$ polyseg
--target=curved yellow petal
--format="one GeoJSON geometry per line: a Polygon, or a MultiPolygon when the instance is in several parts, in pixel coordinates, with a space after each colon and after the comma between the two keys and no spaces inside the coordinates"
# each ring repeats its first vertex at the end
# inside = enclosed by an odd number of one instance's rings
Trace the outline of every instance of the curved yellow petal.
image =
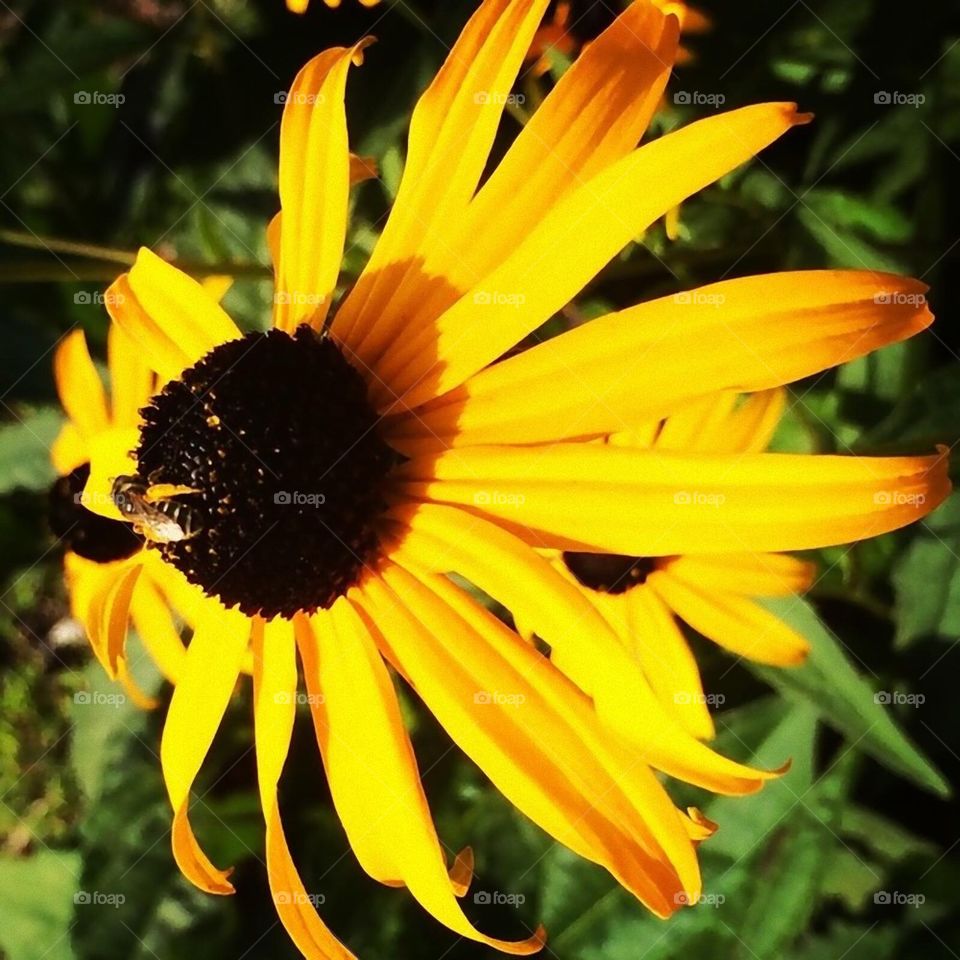
{"type": "Polygon", "coordinates": [[[90,356],[83,331],[76,328],[64,337],[57,346],[54,356],[54,375],[58,395],[67,417],[83,437],[88,440],[109,425],[106,397],[102,381],[90,356]]]}
{"type": "Polygon", "coordinates": [[[562,198],[499,266],[474,284],[447,312],[412,336],[396,339],[374,369],[386,386],[374,390],[374,402],[391,407],[395,394],[402,398],[397,406],[411,409],[455,387],[501,355],[569,302],[613,257],[650,224],[676,204],[745,162],[793,126],[809,118],[798,114],[794,104],[756,105],[702,120],[648,143],[612,164],[562,198]]]}
{"type": "Polygon", "coordinates": [[[101,581],[99,591],[91,598],[88,614],[89,638],[93,651],[111,679],[117,677],[119,659],[123,656],[128,626],[131,597],[143,565],[135,561],[120,565],[114,568],[116,576],[101,581]]]}
{"type": "Polygon", "coordinates": [[[668,713],[694,736],[700,739],[711,739],[715,732],[696,661],[684,636],[670,611],[646,583],[632,588],[624,593],[625,628],[622,639],[640,663],[654,692],[668,713]]]}
{"type": "Polygon", "coordinates": [[[441,577],[427,583],[396,566],[386,565],[380,577],[371,577],[363,586],[360,601],[370,620],[389,632],[389,652],[437,718],[508,799],[554,837],[583,856],[603,865],[628,889],[662,917],[674,912],[685,879],[689,889],[699,889],[699,876],[690,842],[676,810],[644,762],[619,747],[619,742],[598,724],[586,698],[539,654],[441,577]]]}
{"type": "MultiPolygon", "coordinates": [[[[560,198],[636,147],[657,107],[673,63],[677,38],[676,24],[647,2],[632,4],[584,50],[531,117],[493,173],[461,215],[445,225],[444,242],[435,247],[424,273],[445,278],[447,283],[433,287],[433,295],[416,299],[401,316],[404,337],[439,315],[465,290],[507,257],[560,198]]],[[[354,347],[367,364],[372,364],[397,332],[396,325],[382,320],[354,347]]]]}
{"type": "Polygon", "coordinates": [[[432,249],[444,243],[447,230],[463,215],[482,175],[510,91],[548,0],[484,0],[462,31],[439,72],[417,104],[410,125],[406,163],[398,194],[383,232],[362,276],[337,312],[331,330],[352,352],[373,322],[393,328],[402,321],[408,303],[422,299],[427,280],[422,268],[432,249]]]}
{"type": "Polygon", "coordinates": [[[660,568],[671,575],[706,590],[735,593],[751,597],[784,596],[803,592],[809,588],[816,574],[815,564],[782,554],[764,553],[727,553],[729,554],[674,557],[666,559],[659,564],[660,568]]]}
{"type": "MultiPolygon", "coordinates": [[[[126,276],[126,286],[134,301],[128,303],[122,286],[115,284],[118,294],[124,294],[125,300],[114,303],[110,316],[138,343],[164,341],[163,354],[179,352],[190,366],[221,343],[241,337],[236,325],[201,284],[145,248],[140,248],[134,265],[126,276]],[[141,321],[144,314],[150,322],[145,326],[141,321]]],[[[151,350],[145,357],[153,364],[154,358],[151,350]]]]}
{"type": "Polygon", "coordinates": [[[682,405],[679,409],[664,420],[653,444],[657,449],[693,452],[729,452],[725,446],[725,427],[731,416],[737,401],[737,394],[732,391],[722,391],[721,393],[708,395],[682,405]]]}
{"type": "MultiPolygon", "coordinates": [[[[926,287],[917,280],[864,271],[804,271],[740,278],[644,303],[590,322],[492,366],[395,426],[396,437],[416,439],[418,449],[436,449],[438,444],[527,443],[629,430],[637,421],[676,414],[682,405],[719,390],[756,391],[790,382],[866,354],[882,346],[903,340],[926,328],[933,320],[923,295],[926,287]],[[634,376],[637,365],[643,368],[643,377],[634,376]]],[[[743,430],[759,429],[774,411],[750,406],[741,416],[743,430]],[[750,413],[761,415],[751,423],[750,413]]],[[[476,324],[476,331],[488,329],[486,322],[476,324]]]]}
{"type": "Polygon", "coordinates": [[[305,321],[320,329],[328,312],[340,269],[347,226],[350,160],[344,99],[347,75],[351,63],[362,63],[362,50],[373,40],[368,39],[352,47],[328,49],[311,60],[299,71],[287,96],[281,125],[279,179],[281,210],[278,278],[274,302],[274,326],[290,332],[305,321]]]}
{"type": "Polygon", "coordinates": [[[707,455],[630,449],[608,445],[570,443],[526,448],[472,447],[409,462],[399,469],[410,481],[401,492],[414,499],[463,505],[516,531],[536,545],[643,556],[808,549],[869,538],[904,526],[931,512],[950,493],[946,453],[923,457],[858,457],[774,454],[707,455]]]}
{"type": "Polygon", "coordinates": [[[66,421],[51,446],[50,457],[55,470],[59,476],[65,476],[77,467],[88,462],[89,458],[86,442],[78,429],[71,422],[66,421]]]}
{"type": "MultiPolygon", "coordinates": [[[[594,701],[599,718],[631,744],[639,760],[678,777],[721,793],[738,794],[757,791],[772,774],[755,770],[718,755],[691,736],[660,703],[636,659],[632,658],[579,590],[519,540],[493,525],[461,512],[447,511],[445,529],[435,515],[430,536],[426,538],[413,527],[391,554],[408,569],[438,573],[457,572],[510,609],[519,609],[521,616],[539,624],[537,631],[551,646],[559,667],[594,701]],[[539,602],[530,599],[531,592],[541,596],[539,602]],[[543,608],[553,609],[552,618],[543,608]]],[[[435,512],[428,505],[423,512],[435,512]]]]}
{"type": "Polygon", "coordinates": [[[700,633],[732,652],[753,661],[773,666],[796,666],[804,661],[809,651],[809,644],[801,635],[749,598],[734,594],[709,590],[661,571],[655,571],[648,579],[649,585],[681,618],[700,633]]]}
{"type": "Polygon", "coordinates": [[[278,803],[278,783],[288,753],[295,717],[297,685],[296,651],[292,624],[281,619],[264,624],[256,620],[252,633],[256,756],[260,797],[266,823],[266,847],[268,879],[274,903],[282,923],[298,948],[308,960],[352,960],[354,955],[341,944],[321,921],[314,907],[317,898],[307,892],[292,860],[283,830],[278,803]]]}
{"type": "Polygon", "coordinates": [[[225,610],[212,600],[203,606],[203,614],[189,645],[181,677],[174,689],[162,734],[160,756],[163,774],[174,816],[172,842],[175,859],[187,879],[207,893],[231,894],[234,890],[228,879],[229,872],[216,868],[199,847],[189,822],[188,811],[190,790],[211,745],[235,687],[250,631],[249,621],[241,613],[225,610]]]}
{"type": "Polygon", "coordinates": [[[714,447],[719,452],[761,452],[769,446],[786,406],[787,394],[784,389],[778,388],[751,394],[732,413],[724,427],[723,446],[714,447]]]}
{"type": "Polygon", "coordinates": [[[113,482],[117,476],[135,474],[136,462],[132,454],[139,442],[139,433],[135,427],[114,429],[106,429],[90,440],[89,447],[90,474],[81,496],[81,502],[85,508],[109,519],[122,520],[121,515],[112,497],[113,482]]]}
{"type": "Polygon", "coordinates": [[[175,685],[182,672],[186,657],[186,648],[176,628],[168,605],[150,578],[149,571],[145,571],[145,575],[139,581],[132,597],[130,610],[133,624],[147,651],[164,677],[175,685]]]}
{"type": "Polygon", "coordinates": [[[139,346],[116,324],[111,324],[108,331],[107,351],[110,376],[112,422],[115,427],[126,427],[137,426],[140,421],[139,411],[148,401],[154,391],[155,377],[139,346]]]}
{"type": "Polygon", "coordinates": [[[137,683],[130,671],[125,660],[121,658],[117,664],[117,679],[122,686],[126,694],[134,705],[141,710],[154,710],[159,704],[159,700],[145,693],[137,683]]]}
{"type": "Polygon", "coordinates": [[[340,601],[326,614],[315,616],[315,630],[300,633],[301,648],[322,755],[336,809],[359,861],[376,877],[399,878],[434,917],[461,935],[514,955],[529,955],[542,947],[540,934],[518,943],[490,938],[477,931],[463,913],[457,901],[444,856],[420,782],[420,776],[390,677],[368,630],[348,601],[340,601]]]}

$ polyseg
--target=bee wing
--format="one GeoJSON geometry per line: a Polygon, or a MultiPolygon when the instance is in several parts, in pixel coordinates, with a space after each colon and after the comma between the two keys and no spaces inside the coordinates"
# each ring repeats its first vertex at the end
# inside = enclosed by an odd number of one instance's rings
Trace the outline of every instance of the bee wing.
{"type": "Polygon", "coordinates": [[[143,498],[149,503],[155,503],[181,495],[194,494],[201,492],[194,488],[188,486],[172,484],[152,484],[146,491],[143,498]]]}

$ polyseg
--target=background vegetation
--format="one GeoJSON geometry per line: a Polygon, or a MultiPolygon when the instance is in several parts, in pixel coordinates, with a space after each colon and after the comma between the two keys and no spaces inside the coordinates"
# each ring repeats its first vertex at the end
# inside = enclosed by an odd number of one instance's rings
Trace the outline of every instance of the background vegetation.
{"type": "MultiPolygon", "coordinates": [[[[333,12],[316,0],[304,19],[286,13],[281,0],[118,0],[51,4],[38,0],[0,5],[0,118],[5,132],[0,161],[0,337],[0,951],[11,960],[106,960],[203,954],[212,958],[293,957],[266,891],[248,704],[238,700],[206,768],[198,827],[217,861],[237,863],[237,897],[203,897],[179,878],[168,849],[169,818],[156,757],[163,711],[144,714],[116,698],[66,615],[58,551],[45,522],[49,443],[60,423],[50,372],[52,347],[65,331],[80,325],[102,357],[106,318],[97,295],[143,243],[202,273],[235,274],[227,306],[251,328],[264,322],[270,295],[263,228],[276,207],[277,99],[302,63],[319,49],[373,31],[381,40],[352,78],[349,103],[354,149],[377,157],[383,176],[361,188],[347,268],[358,271],[398,182],[408,110],[473,6],[468,0],[407,0],[368,11],[349,0],[333,12]],[[84,93],[122,94],[122,104],[83,102],[84,93]]],[[[508,894],[511,904],[466,904],[485,930],[510,936],[543,919],[551,935],[548,956],[569,960],[626,960],[682,956],[847,960],[960,955],[958,834],[949,785],[960,782],[960,732],[956,721],[960,580],[960,498],[954,498],[923,525],[867,544],[821,553],[822,576],[797,621],[816,645],[810,665],[787,674],[751,669],[698,642],[708,690],[719,698],[720,746],[739,758],[770,764],[794,757],[791,774],[748,800],[709,799],[688,792],[722,828],[702,850],[709,901],[665,924],[648,916],[601,871],[562,851],[505,804],[411,698],[408,707],[428,792],[447,844],[473,844],[479,861],[474,890],[508,894]]],[[[688,41],[697,56],[675,74],[656,132],[714,111],[766,99],[796,99],[818,119],[684,206],[681,237],[670,243],[659,226],[637,241],[567,313],[575,317],[722,277],[793,267],[866,266],[908,272],[929,282],[939,323],[932,333],[796,387],[780,446],[818,451],[926,451],[960,432],[960,382],[957,378],[960,144],[960,34],[946,2],[923,0],[904,6],[873,0],[778,0],[754,5],[702,0],[714,31],[688,41]]],[[[282,800],[292,845],[329,924],[364,958],[459,958],[485,955],[432,922],[405,893],[375,886],[355,865],[333,812],[308,724],[299,725],[282,800]]],[[[577,12],[600,20],[614,0],[601,0],[577,12]]],[[[517,86],[532,107],[536,90],[526,78],[517,86]]],[[[541,336],[563,329],[567,316],[554,319],[541,336]]],[[[502,133],[506,143],[519,120],[509,117],[502,133]]]]}

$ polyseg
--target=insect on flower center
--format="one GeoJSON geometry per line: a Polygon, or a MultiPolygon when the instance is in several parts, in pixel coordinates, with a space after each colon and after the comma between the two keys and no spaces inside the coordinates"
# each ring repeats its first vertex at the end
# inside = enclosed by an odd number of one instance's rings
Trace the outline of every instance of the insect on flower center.
{"type": "Polygon", "coordinates": [[[655,559],[613,554],[600,554],[573,552],[565,552],[562,556],[567,567],[582,586],[601,592],[613,594],[621,594],[633,587],[643,583],[656,568],[655,559]]]}
{"type": "Polygon", "coordinates": [[[114,492],[125,513],[162,555],[208,594],[250,616],[283,617],[327,607],[357,581],[364,566],[375,558],[380,537],[378,524],[385,509],[385,479],[397,457],[378,435],[378,417],[367,401],[365,382],[332,341],[303,325],[292,335],[278,330],[251,334],[218,346],[155,396],[144,410],[135,477],[118,478],[114,492]]]}

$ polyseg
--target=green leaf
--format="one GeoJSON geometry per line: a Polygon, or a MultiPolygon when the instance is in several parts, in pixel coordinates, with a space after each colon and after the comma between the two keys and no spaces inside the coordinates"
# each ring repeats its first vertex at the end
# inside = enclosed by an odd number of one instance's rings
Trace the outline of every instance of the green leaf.
{"type": "Polygon", "coordinates": [[[15,421],[0,425],[0,495],[17,488],[40,490],[49,487],[56,475],[50,462],[49,451],[63,421],[62,414],[51,408],[27,412],[15,421]]]}
{"type": "Polygon", "coordinates": [[[942,775],[901,730],[883,704],[879,702],[872,687],[857,671],[842,648],[840,642],[822,622],[808,601],[796,597],[768,599],[762,602],[768,609],[804,636],[812,646],[807,663],[797,668],[775,670],[753,664],[749,667],[768,683],[792,697],[802,699],[815,707],[824,721],[846,736],[855,748],[873,757],[884,765],[922,787],[943,796],[950,795],[949,785],[942,775]]]}
{"type": "Polygon", "coordinates": [[[3,904],[4,921],[0,928],[0,946],[6,960],[73,960],[70,933],[74,911],[74,898],[79,893],[80,859],[79,854],[50,850],[43,850],[26,859],[0,858],[0,900],[3,904]]]}

